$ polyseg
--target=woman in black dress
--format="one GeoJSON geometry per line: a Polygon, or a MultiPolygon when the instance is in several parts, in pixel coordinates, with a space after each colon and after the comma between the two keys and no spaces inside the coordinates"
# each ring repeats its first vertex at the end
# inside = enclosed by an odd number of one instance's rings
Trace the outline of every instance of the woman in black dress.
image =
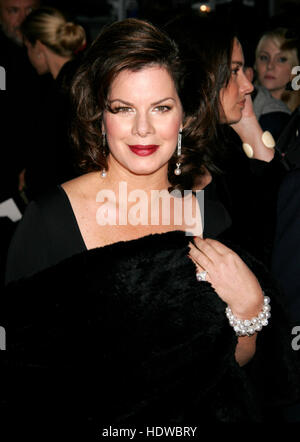
{"type": "Polygon", "coordinates": [[[92,441],[109,428],[139,428],[143,432],[146,425],[202,425],[207,422],[242,422],[267,420],[269,405],[291,400],[297,378],[296,366],[288,344],[288,334],[278,292],[265,268],[252,257],[223,243],[201,237],[202,226],[201,209],[191,190],[195,180],[205,173],[213,138],[213,125],[200,123],[193,116],[205,102],[205,95],[191,96],[194,85],[189,81],[175,44],[163,33],[145,21],[128,19],[108,26],[103,30],[88,51],[73,81],[72,94],[77,111],[72,133],[85,173],[63,185],[30,207],[12,243],[7,275],[10,280],[1,307],[1,323],[6,327],[10,349],[19,349],[23,352],[15,359],[13,368],[16,378],[12,394],[17,417],[26,409],[42,422],[56,428],[58,423],[68,430],[87,418],[92,441]],[[23,257],[15,255],[23,245],[23,257]],[[270,312],[269,297],[272,305],[272,317],[269,325],[270,312]]]}

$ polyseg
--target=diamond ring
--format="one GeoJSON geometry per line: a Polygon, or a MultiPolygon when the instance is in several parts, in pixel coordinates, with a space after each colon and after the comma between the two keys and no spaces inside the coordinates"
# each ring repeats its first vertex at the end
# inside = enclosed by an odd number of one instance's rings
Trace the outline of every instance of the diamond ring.
{"type": "Polygon", "coordinates": [[[199,282],[202,281],[206,281],[207,271],[204,271],[196,273],[196,277],[199,282]]]}

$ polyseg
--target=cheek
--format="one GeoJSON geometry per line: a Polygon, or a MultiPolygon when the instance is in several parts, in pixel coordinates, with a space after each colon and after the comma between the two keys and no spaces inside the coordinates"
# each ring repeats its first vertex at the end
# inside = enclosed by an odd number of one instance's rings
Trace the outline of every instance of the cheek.
{"type": "Polygon", "coordinates": [[[229,84],[226,89],[220,92],[220,109],[219,107],[220,122],[223,123],[231,120],[234,116],[233,111],[235,114],[237,107],[236,109],[237,100],[239,96],[239,89],[237,84],[233,83],[229,84]]]}
{"type": "Polygon", "coordinates": [[[14,23],[13,19],[9,16],[4,17],[6,16],[3,17],[3,21],[4,23],[6,28],[10,30],[13,29],[14,25],[14,23]]]}
{"type": "Polygon", "coordinates": [[[219,114],[220,122],[224,122],[226,118],[225,117],[226,110],[225,103],[226,101],[225,96],[226,98],[226,92],[223,90],[221,90],[219,94],[219,99],[218,110],[219,114]]]}
{"type": "Polygon", "coordinates": [[[231,89],[229,89],[229,85],[226,89],[220,92],[220,116],[224,116],[228,110],[231,106],[231,89]]]}
{"type": "Polygon", "coordinates": [[[290,81],[291,77],[291,69],[293,69],[289,66],[290,67],[286,67],[281,70],[280,75],[281,79],[286,82],[286,83],[290,81]]]}
{"type": "Polygon", "coordinates": [[[257,62],[256,65],[256,70],[258,74],[259,74],[265,71],[266,69],[266,65],[265,63],[257,62]]]}
{"type": "MultiPolygon", "coordinates": [[[[104,124],[102,128],[105,132],[108,139],[122,139],[126,137],[131,136],[133,127],[135,123],[134,121],[134,117],[126,117],[114,118],[114,115],[108,115],[104,117],[104,124]]],[[[174,118],[174,116],[170,117],[166,117],[156,116],[149,120],[149,124],[153,126],[155,130],[156,135],[160,137],[165,140],[171,140],[175,138],[177,139],[181,124],[182,120],[182,115],[179,115],[174,118]]]]}
{"type": "Polygon", "coordinates": [[[130,119],[122,118],[118,118],[113,115],[108,115],[110,116],[104,117],[104,124],[103,131],[106,133],[107,139],[121,139],[127,135],[131,130],[131,124],[129,120],[130,119]]]}
{"type": "Polygon", "coordinates": [[[176,140],[177,142],[178,135],[180,128],[182,119],[183,118],[178,116],[177,118],[172,118],[161,121],[156,126],[156,132],[159,137],[165,140],[169,140],[171,141],[176,140]]]}
{"type": "Polygon", "coordinates": [[[17,26],[18,22],[18,15],[14,15],[13,17],[10,17],[9,22],[11,27],[13,27],[13,28],[17,26]]]}

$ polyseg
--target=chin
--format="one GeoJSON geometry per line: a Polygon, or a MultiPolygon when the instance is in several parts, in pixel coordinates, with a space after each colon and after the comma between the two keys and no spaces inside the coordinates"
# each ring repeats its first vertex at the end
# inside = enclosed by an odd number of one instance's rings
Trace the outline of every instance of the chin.
{"type": "Polygon", "coordinates": [[[134,169],[129,169],[130,172],[135,175],[142,176],[147,176],[153,174],[158,170],[160,169],[146,168],[132,168],[134,169]]]}
{"type": "Polygon", "coordinates": [[[266,89],[270,89],[274,87],[274,81],[272,80],[265,80],[262,84],[266,89]]]}
{"type": "Polygon", "coordinates": [[[233,124],[237,123],[241,120],[242,116],[241,112],[239,115],[231,115],[231,116],[227,118],[226,124],[230,125],[233,124]]]}
{"type": "Polygon", "coordinates": [[[128,169],[132,174],[141,176],[145,175],[143,176],[151,175],[155,173],[161,169],[163,169],[163,166],[159,165],[144,165],[140,166],[134,166],[128,167],[128,169]]]}
{"type": "Polygon", "coordinates": [[[16,34],[15,32],[11,31],[4,27],[1,28],[1,25],[0,28],[6,36],[16,44],[19,46],[23,46],[23,39],[22,35],[16,34]]]}
{"type": "Polygon", "coordinates": [[[44,70],[37,70],[37,74],[40,75],[44,75],[48,73],[50,71],[44,70]]]}

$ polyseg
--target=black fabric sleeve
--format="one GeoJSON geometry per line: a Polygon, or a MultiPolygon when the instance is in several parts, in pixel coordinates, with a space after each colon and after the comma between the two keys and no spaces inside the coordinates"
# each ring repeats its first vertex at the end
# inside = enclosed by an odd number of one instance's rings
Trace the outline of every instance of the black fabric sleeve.
{"type": "Polygon", "coordinates": [[[65,193],[58,185],[42,197],[30,203],[25,212],[23,217],[18,226],[9,247],[6,269],[5,282],[7,284],[12,281],[29,276],[53,265],[68,257],[86,250],[86,248],[82,238],[74,215],[69,202],[65,193]]]}
{"type": "Polygon", "coordinates": [[[14,280],[16,280],[25,276],[29,276],[39,270],[47,266],[47,236],[40,211],[36,203],[32,201],[27,208],[23,217],[19,223],[13,236],[9,247],[6,267],[5,282],[6,284],[14,280]]]}

